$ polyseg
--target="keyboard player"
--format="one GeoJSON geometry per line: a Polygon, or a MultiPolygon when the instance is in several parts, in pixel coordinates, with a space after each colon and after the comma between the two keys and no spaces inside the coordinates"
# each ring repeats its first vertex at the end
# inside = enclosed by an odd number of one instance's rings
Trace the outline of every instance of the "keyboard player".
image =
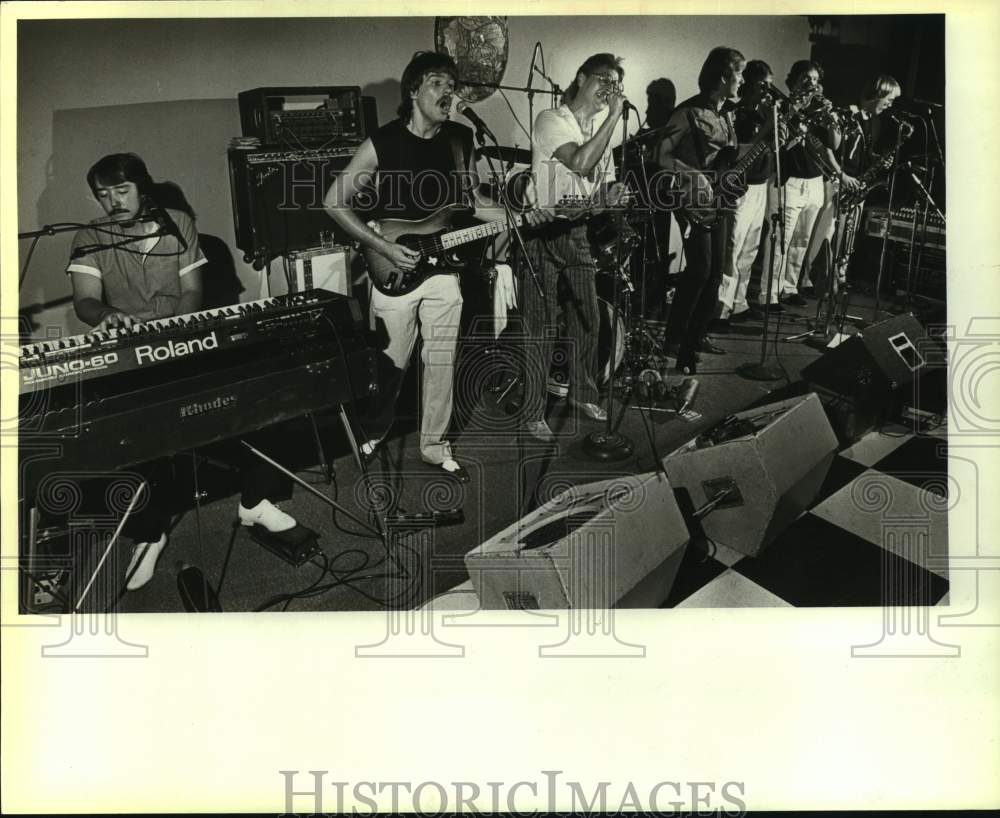
{"type": "MultiPolygon", "coordinates": [[[[113,224],[84,228],[76,234],[66,272],[71,277],[75,312],[79,319],[99,331],[200,310],[202,299],[202,268],[206,264],[192,219],[182,211],[160,208],[152,198],[153,181],[143,160],[133,152],[104,156],[89,171],[86,178],[93,194],[113,224]]],[[[227,459],[235,459],[241,469],[242,493],[237,515],[244,526],[259,525],[274,535],[296,528],[296,521],[267,499],[281,489],[280,475],[273,467],[252,459],[241,447],[234,447],[227,459]]],[[[162,461],[139,468],[149,482],[151,502],[130,519],[125,531],[135,542],[126,574],[128,590],[137,590],[152,578],[159,555],[166,545],[167,516],[156,504],[155,478],[162,461]]],[[[151,429],[149,434],[169,434],[169,430],[151,429]]]]}

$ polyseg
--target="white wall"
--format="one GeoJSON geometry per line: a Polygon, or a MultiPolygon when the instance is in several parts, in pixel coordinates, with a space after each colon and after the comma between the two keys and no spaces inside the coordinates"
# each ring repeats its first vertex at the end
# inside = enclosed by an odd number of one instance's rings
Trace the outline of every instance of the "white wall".
{"type": "MultiPolygon", "coordinates": [[[[90,164],[105,153],[133,149],[145,158],[155,179],[179,183],[197,213],[199,231],[218,237],[231,248],[247,299],[257,296],[257,276],[235,248],[225,151],[229,137],[240,133],[235,94],[249,88],[272,85],[358,85],[377,99],[380,123],[392,119],[398,100],[398,76],[413,51],[433,48],[433,18],[338,18],[332,19],[21,21],[18,42],[18,207],[20,231],[59,221],[84,221],[100,214],[83,177],[90,164]]],[[[624,56],[626,94],[643,110],[645,85],[660,76],[674,80],[680,101],[696,91],[697,72],[709,48],[723,44],[740,49],[749,58],[764,58],[780,78],[794,60],[809,56],[808,27],[805,17],[711,17],[509,17],[510,51],[504,85],[525,85],[534,42],[543,43],[547,73],[565,88],[579,64],[593,52],[608,51],[624,56]]],[[[40,241],[21,294],[21,307],[47,303],[70,295],[69,283],[63,273],[71,239],[69,233],[40,241]]],[[[506,144],[528,144],[499,94],[476,108],[506,144]]],[[[35,318],[42,324],[77,333],[83,329],[67,304],[44,311],[35,318]]],[[[523,93],[507,92],[513,108],[527,127],[528,101],[523,93]]],[[[535,96],[535,113],[548,105],[549,96],[535,96]]],[[[280,273],[274,272],[272,282],[281,290],[280,273]]],[[[22,264],[28,242],[20,242],[22,264]]]]}

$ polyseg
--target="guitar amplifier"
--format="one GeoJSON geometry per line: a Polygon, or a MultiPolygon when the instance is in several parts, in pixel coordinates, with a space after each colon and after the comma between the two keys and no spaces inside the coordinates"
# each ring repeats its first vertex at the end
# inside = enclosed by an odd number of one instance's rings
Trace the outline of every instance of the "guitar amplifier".
{"type": "Polygon", "coordinates": [[[272,258],[297,250],[319,247],[321,231],[333,231],[337,244],[346,244],[348,240],[323,208],[324,197],[336,174],[346,168],[356,150],[356,146],[348,145],[318,150],[279,151],[264,149],[247,150],[229,149],[228,157],[236,246],[244,252],[244,260],[261,270],[272,258]]]}
{"type": "Polygon", "coordinates": [[[243,135],[257,137],[263,145],[284,147],[288,149],[326,146],[333,143],[361,144],[370,130],[359,86],[310,86],[305,87],[264,87],[241,92],[238,96],[242,131],[243,135]]]}

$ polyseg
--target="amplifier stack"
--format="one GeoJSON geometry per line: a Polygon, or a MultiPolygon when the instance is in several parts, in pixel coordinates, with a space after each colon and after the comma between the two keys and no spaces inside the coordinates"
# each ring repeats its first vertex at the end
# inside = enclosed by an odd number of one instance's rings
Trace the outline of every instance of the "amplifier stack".
{"type": "Polygon", "coordinates": [[[323,208],[323,198],[335,175],[346,167],[360,144],[378,125],[374,98],[362,96],[358,87],[311,87],[258,88],[238,94],[243,136],[228,151],[229,170],[236,245],[244,254],[244,260],[260,270],[274,258],[321,246],[322,231],[333,231],[338,244],[348,243],[323,208]]]}

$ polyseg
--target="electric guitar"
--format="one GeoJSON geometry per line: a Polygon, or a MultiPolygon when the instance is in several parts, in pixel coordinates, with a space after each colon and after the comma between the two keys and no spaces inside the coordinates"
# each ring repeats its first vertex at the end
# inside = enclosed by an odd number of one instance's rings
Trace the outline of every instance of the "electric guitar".
{"type": "MultiPolygon", "coordinates": [[[[464,245],[497,236],[507,231],[511,226],[507,220],[490,221],[459,229],[450,229],[452,220],[458,213],[469,213],[469,208],[463,205],[453,204],[442,207],[421,220],[385,219],[370,223],[373,229],[384,238],[421,253],[416,266],[412,271],[398,270],[391,261],[371,247],[363,246],[362,251],[373,285],[380,292],[388,296],[400,296],[413,291],[430,276],[456,273],[464,268],[467,258],[459,251],[464,245]]],[[[603,211],[608,207],[596,198],[566,196],[554,207],[557,217],[569,219],[583,218],[603,211]]],[[[524,215],[516,214],[513,220],[517,228],[527,225],[524,215]]]]}
{"type": "Polygon", "coordinates": [[[750,167],[772,147],[770,134],[771,128],[765,125],[761,136],[740,156],[738,146],[726,146],[720,150],[706,172],[712,183],[712,200],[708,202],[701,201],[704,196],[704,191],[694,190],[693,194],[695,201],[694,205],[686,205],[680,209],[689,221],[703,228],[710,228],[718,222],[723,212],[734,208],[737,199],[744,195],[748,188],[746,174],[750,167]]]}

